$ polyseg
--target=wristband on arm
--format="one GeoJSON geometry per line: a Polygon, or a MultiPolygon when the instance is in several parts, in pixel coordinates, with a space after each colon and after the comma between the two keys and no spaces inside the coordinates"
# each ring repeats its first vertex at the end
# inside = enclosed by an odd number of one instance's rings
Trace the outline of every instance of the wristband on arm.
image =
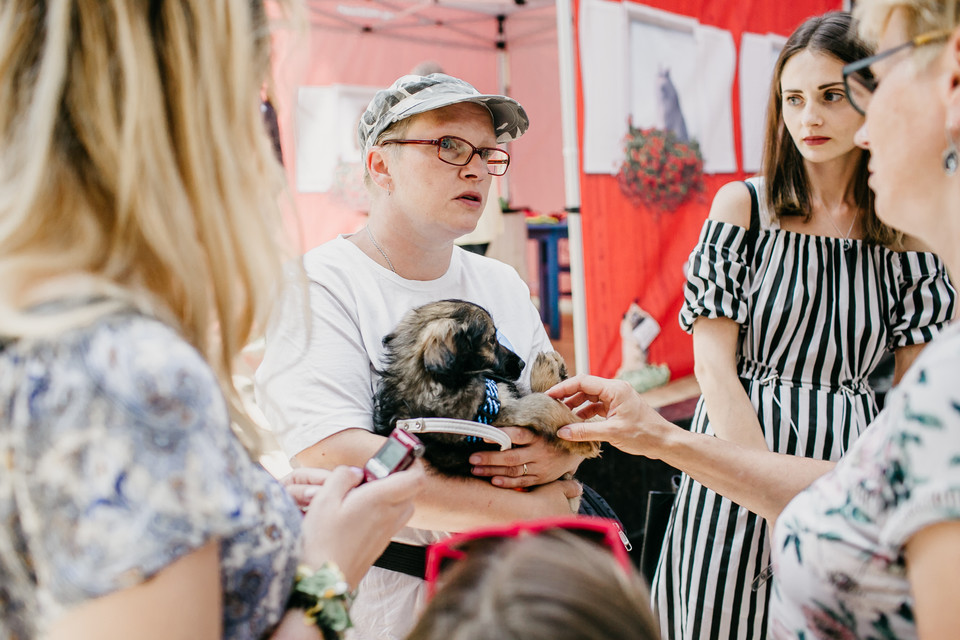
{"type": "Polygon", "coordinates": [[[348,611],[354,597],[343,573],[335,563],[326,562],[317,571],[303,564],[298,566],[294,585],[287,607],[291,608],[304,609],[306,624],[318,626],[325,639],[340,638],[341,633],[352,626],[348,611]]]}

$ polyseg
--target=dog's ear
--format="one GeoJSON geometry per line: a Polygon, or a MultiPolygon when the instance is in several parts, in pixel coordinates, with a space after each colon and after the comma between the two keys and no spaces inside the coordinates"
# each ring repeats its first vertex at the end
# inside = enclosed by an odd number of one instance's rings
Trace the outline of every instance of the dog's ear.
{"type": "Polygon", "coordinates": [[[424,366],[427,371],[435,376],[447,374],[453,369],[457,356],[457,336],[459,323],[450,318],[443,318],[431,323],[428,329],[424,331],[422,348],[424,366]]]}
{"type": "Polygon", "coordinates": [[[457,346],[462,369],[474,371],[498,370],[499,366],[501,346],[497,340],[491,317],[482,309],[480,313],[472,314],[465,318],[457,334],[457,346]]]}

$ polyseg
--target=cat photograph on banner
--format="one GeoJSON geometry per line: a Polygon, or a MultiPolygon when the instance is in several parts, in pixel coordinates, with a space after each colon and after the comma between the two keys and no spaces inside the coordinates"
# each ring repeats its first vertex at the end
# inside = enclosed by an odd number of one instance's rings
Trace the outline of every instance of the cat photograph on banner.
{"type": "Polygon", "coordinates": [[[704,158],[704,171],[708,173],[732,172],[737,170],[733,141],[731,91],[736,55],[731,33],[702,25],[695,20],[661,11],[633,8],[628,11],[629,116],[633,126],[639,128],[656,128],[671,131],[681,142],[697,141],[704,158]]]}
{"type": "Polygon", "coordinates": [[[692,132],[688,129],[683,106],[688,105],[692,108],[698,98],[694,33],[665,28],[655,24],[635,20],[630,23],[630,41],[632,66],[630,106],[633,125],[639,128],[653,127],[671,131],[682,141],[690,141],[692,132]]]}

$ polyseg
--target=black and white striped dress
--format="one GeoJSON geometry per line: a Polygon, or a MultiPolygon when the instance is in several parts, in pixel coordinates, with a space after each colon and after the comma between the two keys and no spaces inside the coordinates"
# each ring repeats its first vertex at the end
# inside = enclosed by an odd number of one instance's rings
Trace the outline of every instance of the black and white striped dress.
{"type": "MultiPolygon", "coordinates": [[[[952,314],[955,295],[941,261],[931,253],[894,251],[861,241],[815,236],[782,230],[760,201],[760,225],[750,265],[747,231],[739,226],[708,220],[690,259],[681,325],[689,332],[697,317],[729,317],[744,326],[739,363],[741,381],[758,414],[768,447],[774,451],[836,461],[877,414],[877,406],[866,379],[887,349],[927,342],[938,333],[952,314]]],[[[683,474],[651,590],[664,638],[692,640],[766,637],[766,610],[769,594],[769,532],[764,521],[683,474]]],[[[702,397],[690,428],[697,432],[713,434],[702,397]]]]}

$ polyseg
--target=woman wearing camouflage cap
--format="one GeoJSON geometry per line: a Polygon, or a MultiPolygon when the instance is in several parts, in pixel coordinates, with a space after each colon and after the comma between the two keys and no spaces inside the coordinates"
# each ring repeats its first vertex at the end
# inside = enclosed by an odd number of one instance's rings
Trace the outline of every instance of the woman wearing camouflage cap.
{"type": "MultiPolygon", "coordinates": [[[[440,73],[427,76],[404,76],[375,96],[360,121],[358,132],[372,205],[368,225],[357,233],[333,240],[307,253],[303,261],[308,287],[292,286],[276,325],[269,331],[264,361],[256,376],[262,404],[279,433],[284,450],[302,465],[324,467],[340,464],[362,465],[384,440],[372,432],[373,397],[383,350],[381,342],[409,309],[437,300],[459,297],[489,309],[505,341],[526,361],[551,346],[525,284],[510,266],[457,248],[453,240],[473,230],[485,205],[492,175],[503,175],[509,164],[509,154],[496,146],[520,137],[528,127],[528,119],[520,104],[505,96],[483,95],[466,82],[440,73]],[[306,303],[311,309],[308,325],[303,312],[306,303]]],[[[491,455],[493,464],[476,470],[477,475],[493,476],[492,482],[430,475],[410,525],[394,540],[411,546],[398,548],[404,553],[421,549],[445,534],[492,522],[570,513],[567,499],[580,493],[577,483],[556,479],[576,469],[581,459],[555,451],[522,429],[508,429],[516,448],[491,455]],[[502,487],[535,487],[531,492],[502,491],[502,487]]],[[[374,567],[364,580],[352,609],[354,638],[403,638],[423,604],[422,559],[406,572],[374,567]]]]}

